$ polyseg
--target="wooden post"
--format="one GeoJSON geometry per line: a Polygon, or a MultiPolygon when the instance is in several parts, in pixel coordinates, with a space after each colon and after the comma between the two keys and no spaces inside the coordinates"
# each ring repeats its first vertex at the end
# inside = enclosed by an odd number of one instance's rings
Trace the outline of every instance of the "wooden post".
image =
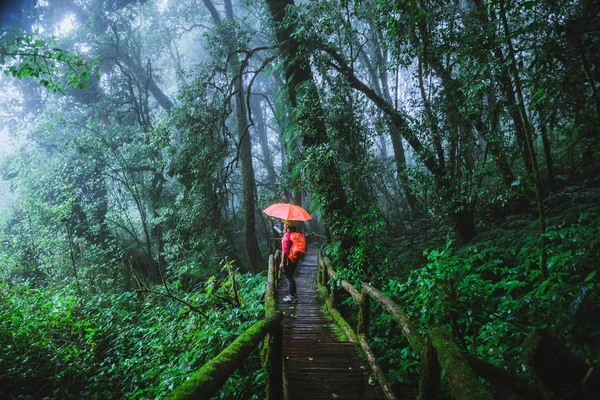
{"type": "MultiPolygon", "coordinates": [[[[321,273],[321,285],[325,287],[327,287],[327,282],[329,282],[329,277],[327,274],[327,264],[325,264],[325,260],[323,259],[321,259],[322,265],[321,263],[321,267],[323,270],[321,273]]],[[[326,289],[329,290],[329,289],[330,288],[326,289]]]]}
{"type": "Polygon", "coordinates": [[[332,284],[330,292],[329,303],[330,307],[336,309],[338,300],[338,293],[337,282],[334,281],[330,283],[332,284]]]}
{"type": "Polygon", "coordinates": [[[334,271],[332,266],[330,260],[324,257],[325,276],[326,274],[328,285],[325,286],[328,287],[330,293],[329,299],[329,303],[332,308],[336,308],[337,304],[338,291],[337,284],[333,279],[335,275],[335,271],[334,271]],[[329,283],[332,286],[329,289],[329,283]]]}
{"type": "Polygon", "coordinates": [[[357,334],[360,335],[365,335],[368,339],[368,332],[370,324],[370,315],[369,311],[370,307],[370,298],[367,294],[363,288],[362,290],[359,305],[358,317],[357,334]]]}
{"type": "Polygon", "coordinates": [[[319,254],[317,262],[318,264],[318,272],[317,279],[318,285],[323,286],[324,286],[323,271],[324,271],[323,262],[321,257],[320,254],[319,254]]]}
{"type": "Polygon", "coordinates": [[[265,303],[266,313],[268,314],[276,311],[275,289],[276,285],[278,267],[276,265],[275,257],[271,254],[268,261],[268,277],[267,286],[265,290],[265,303]]]}
{"type": "Polygon", "coordinates": [[[431,338],[428,337],[424,355],[421,359],[421,369],[419,387],[419,393],[418,400],[433,400],[437,399],[437,396],[440,385],[441,377],[441,369],[437,357],[437,352],[432,344],[431,338]]]}
{"type": "Polygon", "coordinates": [[[268,389],[269,387],[268,400],[279,400],[283,399],[283,355],[282,351],[283,339],[283,330],[280,323],[278,326],[274,328],[271,334],[270,352],[269,357],[270,371],[267,371],[267,378],[269,381],[268,389]]]}

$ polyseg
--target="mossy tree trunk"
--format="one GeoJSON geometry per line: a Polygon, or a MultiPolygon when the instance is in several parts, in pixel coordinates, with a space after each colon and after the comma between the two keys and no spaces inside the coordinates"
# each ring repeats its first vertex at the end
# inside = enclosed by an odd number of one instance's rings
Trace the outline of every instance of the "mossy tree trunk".
{"type": "Polygon", "coordinates": [[[348,203],[346,194],[340,178],[340,173],[336,164],[333,149],[328,137],[325,122],[325,116],[307,57],[302,55],[300,44],[292,34],[294,30],[294,24],[285,22],[286,13],[289,8],[294,6],[294,0],[266,0],[275,28],[277,39],[283,60],[287,90],[307,159],[308,177],[312,188],[322,207],[324,219],[336,241],[340,242],[343,250],[348,250],[356,243],[356,239],[351,229],[344,229],[344,224],[351,219],[351,207],[348,203]]]}

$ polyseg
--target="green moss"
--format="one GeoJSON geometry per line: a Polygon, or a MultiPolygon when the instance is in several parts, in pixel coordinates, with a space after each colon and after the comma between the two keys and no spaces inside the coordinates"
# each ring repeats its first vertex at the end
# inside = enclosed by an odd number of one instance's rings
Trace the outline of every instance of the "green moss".
{"type": "Polygon", "coordinates": [[[535,355],[537,347],[541,337],[537,329],[533,329],[528,335],[524,341],[522,347],[523,358],[528,366],[531,362],[531,361],[535,355]]]}
{"type": "Polygon", "coordinates": [[[218,355],[196,372],[185,382],[170,394],[166,399],[175,400],[198,398],[210,398],[221,386],[230,375],[238,368],[241,363],[256,347],[267,333],[281,320],[281,313],[272,313],[265,318],[250,327],[218,355]]]}
{"type": "MultiPolygon", "coordinates": [[[[270,356],[272,349],[273,344],[273,340],[272,335],[268,334],[265,338],[261,352],[261,363],[267,377],[271,376],[272,370],[272,366],[270,356]]],[[[266,398],[271,389],[270,384],[271,386],[270,379],[265,379],[265,392],[266,398]]]]}
{"type": "Polygon", "coordinates": [[[451,390],[456,399],[477,400],[491,399],[492,397],[479,381],[462,352],[454,342],[450,339],[450,335],[445,329],[439,328],[431,333],[432,342],[438,354],[438,359],[443,371],[444,371],[451,390]]]}
{"type": "Polygon", "coordinates": [[[346,336],[340,327],[335,323],[330,323],[329,326],[333,333],[336,337],[338,341],[343,342],[349,341],[348,340],[346,336]]]}
{"type": "Polygon", "coordinates": [[[352,328],[338,311],[334,307],[333,309],[327,300],[328,296],[327,291],[323,286],[319,287],[319,291],[324,303],[324,310],[333,320],[335,324],[332,325],[332,329],[340,341],[358,343],[356,335],[352,328]],[[338,325],[334,329],[333,325],[338,325]]]}

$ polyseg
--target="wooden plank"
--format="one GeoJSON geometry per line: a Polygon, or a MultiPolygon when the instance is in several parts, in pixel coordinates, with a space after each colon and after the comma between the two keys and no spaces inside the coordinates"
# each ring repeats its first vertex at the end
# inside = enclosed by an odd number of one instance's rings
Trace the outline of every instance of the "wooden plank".
{"type": "Polygon", "coordinates": [[[287,294],[287,287],[284,281],[277,289],[277,308],[284,313],[282,324],[283,328],[283,353],[287,398],[292,400],[309,399],[313,400],[328,399],[379,399],[384,398],[378,387],[369,383],[374,381],[370,376],[370,370],[368,362],[361,358],[357,346],[348,342],[341,331],[323,310],[323,303],[315,290],[317,266],[316,249],[309,245],[307,255],[296,271],[296,279],[299,303],[291,305],[283,303],[281,299],[287,294]]]}

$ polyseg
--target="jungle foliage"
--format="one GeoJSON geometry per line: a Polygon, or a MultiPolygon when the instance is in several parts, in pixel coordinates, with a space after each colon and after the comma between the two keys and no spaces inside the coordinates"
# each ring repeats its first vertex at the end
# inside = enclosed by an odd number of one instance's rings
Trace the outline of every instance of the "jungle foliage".
{"type": "MultiPolygon", "coordinates": [[[[262,316],[266,262],[278,224],[260,211],[276,201],[302,204],[315,218],[303,226],[334,261],[339,276],[353,283],[369,281],[402,305],[424,334],[440,326],[448,327],[462,350],[533,381],[521,357],[523,339],[532,328],[544,328],[592,366],[598,364],[599,261],[600,183],[600,5],[594,1],[475,0],[450,2],[434,0],[213,1],[52,0],[15,2],[0,18],[0,231],[0,398],[160,398],[262,316]]],[[[396,327],[383,316],[372,323],[370,333],[376,353],[400,397],[411,397],[417,388],[416,360],[396,327]]],[[[220,398],[261,398],[262,379],[257,353],[220,394],[220,398]]]]}

